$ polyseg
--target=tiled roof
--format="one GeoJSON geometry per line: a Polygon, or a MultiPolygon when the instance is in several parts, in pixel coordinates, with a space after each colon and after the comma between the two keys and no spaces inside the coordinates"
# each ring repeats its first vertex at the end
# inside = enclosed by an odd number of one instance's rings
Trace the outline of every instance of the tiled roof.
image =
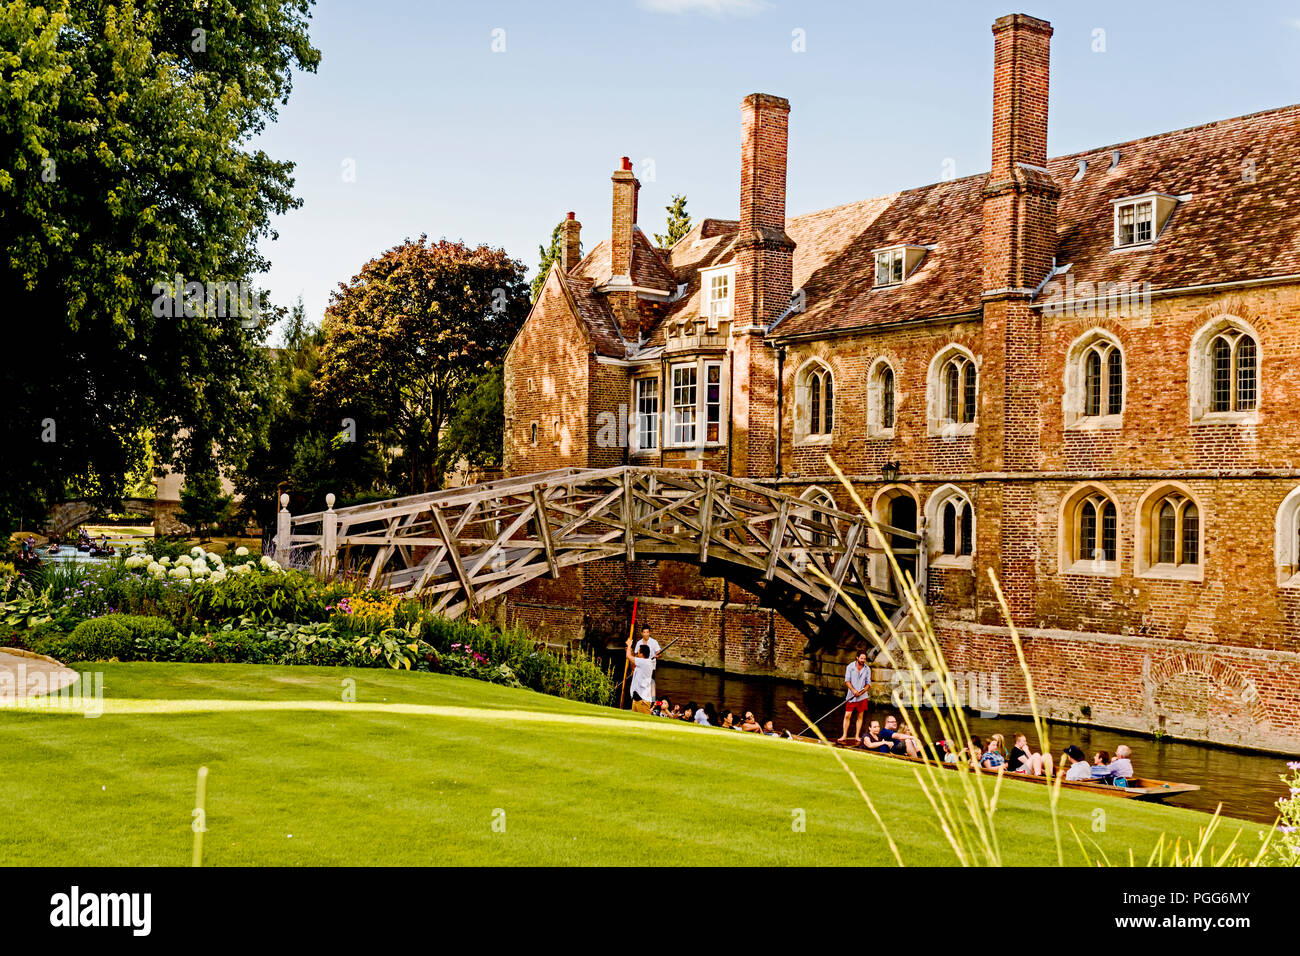
{"type": "MultiPolygon", "coordinates": [[[[633,229],[633,239],[632,282],[639,287],[669,293],[674,291],[676,283],[671,270],[656,247],[652,245],[638,227],[633,229]]],[[[571,274],[576,274],[592,280],[595,285],[602,285],[612,278],[610,244],[608,240],[601,240],[574,268],[571,274]]]]}
{"type": "MultiPolygon", "coordinates": [[[[1300,181],[1300,108],[1300,104],[1052,159],[1048,167],[1059,188],[1057,262],[1078,282],[1147,282],[1156,290],[1300,273],[1300,181]],[[1181,197],[1157,242],[1148,249],[1112,252],[1112,200],[1155,191],[1181,197]],[[1076,179],[1080,160],[1087,161],[1083,175],[1076,179]],[[1110,169],[1115,150],[1120,162],[1110,169]]],[[[786,233],[794,240],[793,283],[806,294],[806,311],[785,316],[772,331],[774,336],[814,335],[901,321],[974,312],[980,309],[984,173],[861,201],[788,219],[786,233]],[[874,290],[874,249],[904,243],[931,247],[903,285],[874,290]]],[[[737,222],[706,218],[668,250],[656,250],[638,229],[634,237],[634,283],[671,293],[679,283],[687,286],[684,296],[668,306],[645,346],[662,345],[664,320],[700,310],[699,269],[731,262],[737,222]]],[[[609,242],[601,241],[568,276],[568,287],[599,352],[623,357],[628,349],[603,298],[591,290],[610,279],[609,242]]]]}
{"type": "MultiPolygon", "coordinates": [[[[1300,209],[1300,106],[1292,106],[1052,159],[1048,167],[1062,192],[1058,205],[1058,265],[1068,265],[1076,282],[1147,282],[1158,289],[1300,273],[1300,225],[1291,209],[1300,209]],[[1155,245],[1144,251],[1112,252],[1112,200],[1153,191],[1182,197],[1155,245]],[[1075,179],[1080,159],[1088,161],[1083,177],[1075,179]],[[1110,172],[1112,151],[1120,152],[1119,164],[1110,172]],[[1245,175],[1253,159],[1253,183],[1245,175]]],[[[986,173],[788,219],[787,232],[795,241],[794,286],[806,290],[807,311],[786,317],[773,331],[780,336],[826,332],[923,317],[955,314],[978,309],[981,290],[982,189],[986,173]],[[935,246],[903,285],[874,290],[872,249],[903,242],[935,246]]]]}

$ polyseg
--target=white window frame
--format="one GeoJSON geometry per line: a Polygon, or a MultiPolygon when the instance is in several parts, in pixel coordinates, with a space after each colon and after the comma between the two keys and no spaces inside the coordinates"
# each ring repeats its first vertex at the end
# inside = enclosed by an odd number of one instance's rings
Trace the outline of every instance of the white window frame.
{"type": "Polygon", "coordinates": [[[873,286],[877,288],[884,288],[901,284],[906,278],[906,253],[904,247],[899,246],[876,250],[874,257],[875,266],[873,286]],[[881,281],[881,271],[882,265],[887,269],[888,281],[881,281]]]}
{"type": "Polygon", "coordinates": [[[633,406],[633,450],[639,452],[652,452],[658,450],[661,436],[660,381],[657,376],[641,376],[633,380],[632,396],[633,406]],[[653,411],[646,411],[643,406],[649,401],[653,401],[653,411]]]}
{"type": "Polygon", "coordinates": [[[1123,515],[1116,496],[1110,488],[1097,482],[1088,482],[1074,486],[1062,499],[1059,516],[1059,551],[1058,566],[1061,574],[1120,577],[1123,555],[1123,515]],[[1088,501],[1103,502],[1103,507],[1097,511],[1096,537],[1094,543],[1094,555],[1090,558],[1076,556],[1082,531],[1081,522],[1083,505],[1088,501]],[[1095,553],[1104,538],[1104,506],[1107,502],[1115,510],[1115,561],[1105,560],[1104,553],[1100,559],[1095,553]]]}
{"type": "MultiPolygon", "coordinates": [[[[981,376],[981,362],[969,349],[955,343],[951,343],[938,351],[932,359],[927,373],[927,434],[938,437],[974,436],[979,420],[981,376]],[[954,421],[947,416],[947,394],[944,378],[944,370],[953,359],[960,359],[970,364],[974,371],[975,381],[975,407],[973,420],[968,422],[954,421]]],[[[959,380],[960,398],[964,405],[965,395],[964,376],[959,380]]]]}
{"type": "Polygon", "coordinates": [[[1068,348],[1063,387],[1063,415],[1065,428],[1073,430],[1101,430],[1122,428],[1125,409],[1128,403],[1128,357],[1117,337],[1106,329],[1096,328],[1089,331],[1074,340],[1068,348]],[[1095,350],[1103,351],[1108,359],[1118,356],[1121,375],[1120,411],[1113,414],[1109,412],[1109,379],[1110,361],[1104,361],[1102,367],[1101,396],[1102,415],[1087,415],[1087,363],[1089,353],[1095,350]]]}
{"type": "Polygon", "coordinates": [[[828,444],[832,442],[837,419],[835,404],[836,391],[834,374],[828,363],[819,358],[811,357],[800,366],[795,374],[794,405],[794,440],[796,444],[828,444]],[[816,433],[811,430],[812,412],[811,380],[813,376],[819,376],[818,401],[818,417],[819,429],[816,433]],[[827,406],[825,391],[827,381],[831,386],[831,430],[825,430],[825,413],[827,406]]]}
{"type": "Polygon", "coordinates": [[[1277,511],[1275,527],[1275,561],[1277,572],[1277,583],[1279,587],[1300,588],[1300,487],[1296,487],[1287,494],[1277,511]]]}
{"type": "Polygon", "coordinates": [[[893,438],[898,421],[899,403],[899,381],[894,361],[882,356],[874,363],[868,376],[868,416],[867,427],[869,438],[893,438]],[[888,426],[884,422],[884,402],[885,390],[883,380],[886,371],[892,376],[893,381],[892,385],[893,399],[892,404],[893,420],[888,426]]]}
{"type": "Polygon", "coordinates": [[[735,291],[735,266],[726,266],[709,269],[701,269],[701,290],[700,295],[701,315],[706,318],[710,329],[716,329],[719,320],[730,320],[732,316],[735,291]]]}
{"type": "Polygon", "coordinates": [[[1135,572],[1140,577],[1157,578],[1200,582],[1204,580],[1207,536],[1207,512],[1201,500],[1185,485],[1179,482],[1163,482],[1152,487],[1139,499],[1136,525],[1138,532],[1135,553],[1135,572]],[[1172,494],[1184,500],[1178,507],[1175,550],[1175,562],[1158,562],[1159,520],[1160,505],[1172,494]],[[1197,563],[1181,562],[1182,536],[1185,525],[1185,509],[1187,505],[1195,506],[1197,514],[1197,563]]]}
{"type": "Polygon", "coordinates": [[[1264,399],[1264,351],[1262,338],[1252,326],[1236,316],[1224,314],[1216,317],[1201,327],[1193,338],[1189,351],[1188,381],[1189,385],[1189,416],[1192,424],[1257,424],[1264,399]],[[1234,407],[1237,403],[1238,375],[1237,359],[1242,335],[1254,341],[1254,376],[1255,394],[1253,407],[1246,410],[1237,409],[1222,411],[1213,410],[1214,375],[1212,345],[1216,339],[1225,333],[1232,333],[1237,336],[1233,344],[1232,389],[1234,407]]]}
{"type": "Polygon", "coordinates": [[[671,404],[668,410],[670,417],[664,438],[664,447],[678,449],[716,447],[727,443],[726,420],[728,402],[726,369],[723,360],[702,357],[693,361],[672,363],[668,369],[669,385],[667,391],[671,404]],[[717,369],[717,402],[709,402],[709,369],[717,369]],[[691,371],[691,385],[679,384],[677,373],[691,371]],[[686,398],[682,393],[687,387],[694,390],[690,405],[680,403],[678,398],[686,398]],[[708,432],[710,423],[717,425],[717,439],[708,439],[708,432]],[[689,412],[690,421],[679,420],[679,415],[684,416],[689,412]],[[684,431],[688,426],[689,438],[684,431]],[[711,419],[711,414],[717,417],[715,421],[711,419]]]}
{"type": "Polygon", "coordinates": [[[1192,198],[1188,196],[1177,197],[1158,192],[1150,192],[1112,200],[1113,214],[1113,226],[1112,230],[1113,250],[1118,251],[1149,248],[1158,240],[1175,208],[1181,200],[1192,198]],[[1133,239],[1124,242],[1121,233],[1121,222],[1126,211],[1133,211],[1133,239]],[[1149,235],[1143,239],[1138,237],[1139,212],[1144,206],[1149,220],[1149,235]]]}

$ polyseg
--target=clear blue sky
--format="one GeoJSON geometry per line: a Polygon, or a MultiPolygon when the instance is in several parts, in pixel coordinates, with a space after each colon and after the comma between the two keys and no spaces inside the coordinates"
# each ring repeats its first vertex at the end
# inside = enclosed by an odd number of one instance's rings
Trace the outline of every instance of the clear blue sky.
{"type": "Polygon", "coordinates": [[[259,143],[277,158],[295,161],[302,208],[276,220],[280,239],[263,243],[273,268],[266,278],[274,300],[287,305],[301,295],[312,318],[320,318],[333,289],[381,251],[420,233],[502,247],[535,270],[538,246],[568,210],[577,211],[586,249],[609,233],[610,174],[623,154],[632,158],[641,180],[640,225],[650,235],[663,230],[663,207],[674,192],[686,193],[693,217],[735,217],[739,205],[739,100],[756,90],[786,96],[792,104],[787,210],[793,215],[942,179],[946,159],[960,176],[987,170],[991,116],[992,20],[1007,12],[1024,12],[1053,22],[1050,153],[1056,155],[1300,101],[1300,2],[950,2],[789,0],[647,0],[472,2],[460,0],[321,0],[310,33],[323,58],[317,75],[297,75],[291,101],[259,143]],[[795,30],[804,31],[805,52],[793,50],[795,30]],[[504,52],[492,51],[496,30],[504,31],[504,52]],[[344,163],[355,162],[355,181],[345,182],[344,163]]]}

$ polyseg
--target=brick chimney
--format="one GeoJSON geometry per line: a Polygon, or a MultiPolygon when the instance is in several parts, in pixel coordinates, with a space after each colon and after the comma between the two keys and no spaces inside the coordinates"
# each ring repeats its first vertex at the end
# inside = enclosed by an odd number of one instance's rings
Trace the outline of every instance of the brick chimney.
{"type": "Polygon", "coordinates": [[[776,476],[777,431],[775,354],[762,338],[766,327],[788,309],[792,292],[792,265],[795,243],[785,234],[785,214],[789,102],[784,98],[766,94],[751,94],[742,101],[741,176],[740,219],[735,248],[736,276],[732,339],[731,423],[732,474],[751,477],[776,476]]]}
{"type": "Polygon", "coordinates": [[[632,163],[628,157],[622,157],[620,169],[616,170],[611,177],[613,186],[611,242],[611,266],[612,284],[622,284],[618,281],[623,278],[629,282],[631,277],[633,230],[637,221],[637,210],[639,183],[632,171],[632,163]]]}
{"type": "Polygon", "coordinates": [[[1049,79],[1049,47],[1053,31],[1050,23],[1022,14],[1011,14],[994,21],[994,88],[991,171],[984,189],[984,288],[986,295],[1032,290],[1046,279],[1052,267],[1056,236],[1056,203],[1061,191],[1046,171],[1049,79]]]}
{"type": "Polygon", "coordinates": [[[785,233],[785,215],[789,102],[785,98],[759,93],[748,95],[742,102],[742,138],[740,217],[736,246],[737,271],[734,328],[738,331],[764,329],[788,307],[792,290],[792,260],[794,244],[785,233]]]}
{"type": "MultiPolygon", "coordinates": [[[[1033,308],[1034,292],[1051,274],[1056,244],[1057,201],[1061,191],[1046,169],[1051,24],[1020,13],[994,21],[994,83],[991,170],[983,190],[983,313],[977,426],[974,449],[977,470],[1029,473],[1043,468],[1042,444],[1045,372],[1041,313],[1033,308]]],[[[977,604],[980,623],[1005,623],[985,572],[992,568],[1002,585],[1014,624],[1030,627],[1037,620],[1038,539],[1023,532],[1037,521],[1032,487],[1011,479],[981,494],[975,551],[977,604]]]]}
{"type": "Polygon", "coordinates": [[[561,269],[566,275],[577,265],[581,258],[581,250],[580,237],[581,223],[576,220],[575,212],[570,211],[562,223],[561,242],[561,258],[560,263],[561,269]]]}

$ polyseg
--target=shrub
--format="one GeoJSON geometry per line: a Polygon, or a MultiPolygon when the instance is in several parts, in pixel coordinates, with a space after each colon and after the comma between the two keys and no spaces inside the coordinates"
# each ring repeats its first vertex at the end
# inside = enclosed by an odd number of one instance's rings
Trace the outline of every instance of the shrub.
{"type": "Polygon", "coordinates": [[[141,650],[176,638],[176,629],[163,618],[115,614],[80,622],[67,637],[58,636],[39,642],[42,646],[41,652],[65,661],[151,659],[140,656],[141,650]]]}

